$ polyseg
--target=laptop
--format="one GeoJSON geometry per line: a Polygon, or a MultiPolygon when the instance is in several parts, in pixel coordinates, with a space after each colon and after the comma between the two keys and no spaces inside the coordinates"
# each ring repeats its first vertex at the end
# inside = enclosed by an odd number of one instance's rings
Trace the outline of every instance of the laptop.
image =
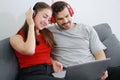
{"type": "Polygon", "coordinates": [[[53,73],[54,78],[55,77],[62,78],[65,78],[67,80],[100,80],[100,78],[107,69],[107,68],[109,65],[110,58],[107,58],[103,60],[97,60],[90,62],[89,62],[82,64],[72,66],[65,68],[67,69],[61,72],[55,73],[53,73]]]}

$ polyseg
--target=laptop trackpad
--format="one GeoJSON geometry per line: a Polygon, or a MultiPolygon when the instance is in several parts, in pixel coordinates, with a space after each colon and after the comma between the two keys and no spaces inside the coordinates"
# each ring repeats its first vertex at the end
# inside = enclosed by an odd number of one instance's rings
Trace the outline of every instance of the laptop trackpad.
{"type": "Polygon", "coordinates": [[[52,73],[53,76],[56,77],[60,78],[64,78],[66,74],[66,70],[64,70],[64,71],[56,73],[52,73]]]}

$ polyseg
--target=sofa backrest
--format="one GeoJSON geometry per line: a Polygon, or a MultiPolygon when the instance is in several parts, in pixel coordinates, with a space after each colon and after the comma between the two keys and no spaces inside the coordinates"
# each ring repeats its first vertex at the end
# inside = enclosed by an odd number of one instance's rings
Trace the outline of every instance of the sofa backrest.
{"type": "Polygon", "coordinates": [[[99,37],[102,42],[107,38],[112,35],[112,31],[110,26],[106,23],[102,23],[102,24],[95,25],[94,27],[97,32],[99,37]]]}
{"type": "Polygon", "coordinates": [[[17,74],[19,69],[17,60],[15,55],[9,43],[9,38],[7,38],[5,39],[0,41],[0,80],[16,80],[17,74]]]}
{"type": "Polygon", "coordinates": [[[120,61],[119,63],[120,59],[120,42],[115,35],[116,34],[113,34],[110,26],[106,23],[101,23],[103,24],[99,24],[95,26],[94,27],[97,32],[100,39],[107,48],[105,51],[106,55],[106,56],[111,58],[110,65],[110,67],[113,67],[120,66],[120,61]]]}
{"type": "MultiPolygon", "coordinates": [[[[9,38],[7,38],[5,39],[0,41],[0,80],[16,80],[17,75],[19,70],[17,59],[14,53],[12,48],[11,47],[9,42],[9,38]]],[[[106,56],[111,58],[110,65],[110,67],[120,66],[120,42],[112,32],[110,26],[106,23],[102,23],[104,24],[101,24],[94,26],[95,30],[97,31],[98,35],[100,38],[100,39],[107,48],[105,51],[106,55],[106,56]]]]}

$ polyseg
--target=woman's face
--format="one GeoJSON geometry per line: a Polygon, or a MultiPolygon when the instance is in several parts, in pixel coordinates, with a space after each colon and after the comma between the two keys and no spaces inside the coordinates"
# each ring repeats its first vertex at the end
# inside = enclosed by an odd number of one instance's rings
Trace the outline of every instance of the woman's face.
{"type": "Polygon", "coordinates": [[[34,22],[35,22],[36,29],[42,30],[43,29],[48,25],[52,15],[52,10],[47,8],[45,9],[44,9],[40,11],[39,10],[34,18],[34,22]]]}

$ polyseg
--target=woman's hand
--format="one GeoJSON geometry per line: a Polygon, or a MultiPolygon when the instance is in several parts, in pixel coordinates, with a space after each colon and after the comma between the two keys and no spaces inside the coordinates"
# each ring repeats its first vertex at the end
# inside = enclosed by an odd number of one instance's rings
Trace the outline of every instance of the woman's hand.
{"type": "Polygon", "coordinates": [[[26,13],[26,19],[29,26],[29,27],[32,26],[34,27],[35,23],[34,25],[33,16],[33,11],[30,7],[26,13]]]}
{"type": "Polygon", "coordinates": [[[55,74],[57,72],[61,72],[63,70],[63,66],[62,63],[59,62],[55,60],[51,62],[53,62],[53,67],[55,74]]]}
{"type": "Polygon", "coordinates": [[[108,71],[105,71],[103,74],[103,75],[100,80],[106,80],[106,79],[108,76],[108,71]]]}

